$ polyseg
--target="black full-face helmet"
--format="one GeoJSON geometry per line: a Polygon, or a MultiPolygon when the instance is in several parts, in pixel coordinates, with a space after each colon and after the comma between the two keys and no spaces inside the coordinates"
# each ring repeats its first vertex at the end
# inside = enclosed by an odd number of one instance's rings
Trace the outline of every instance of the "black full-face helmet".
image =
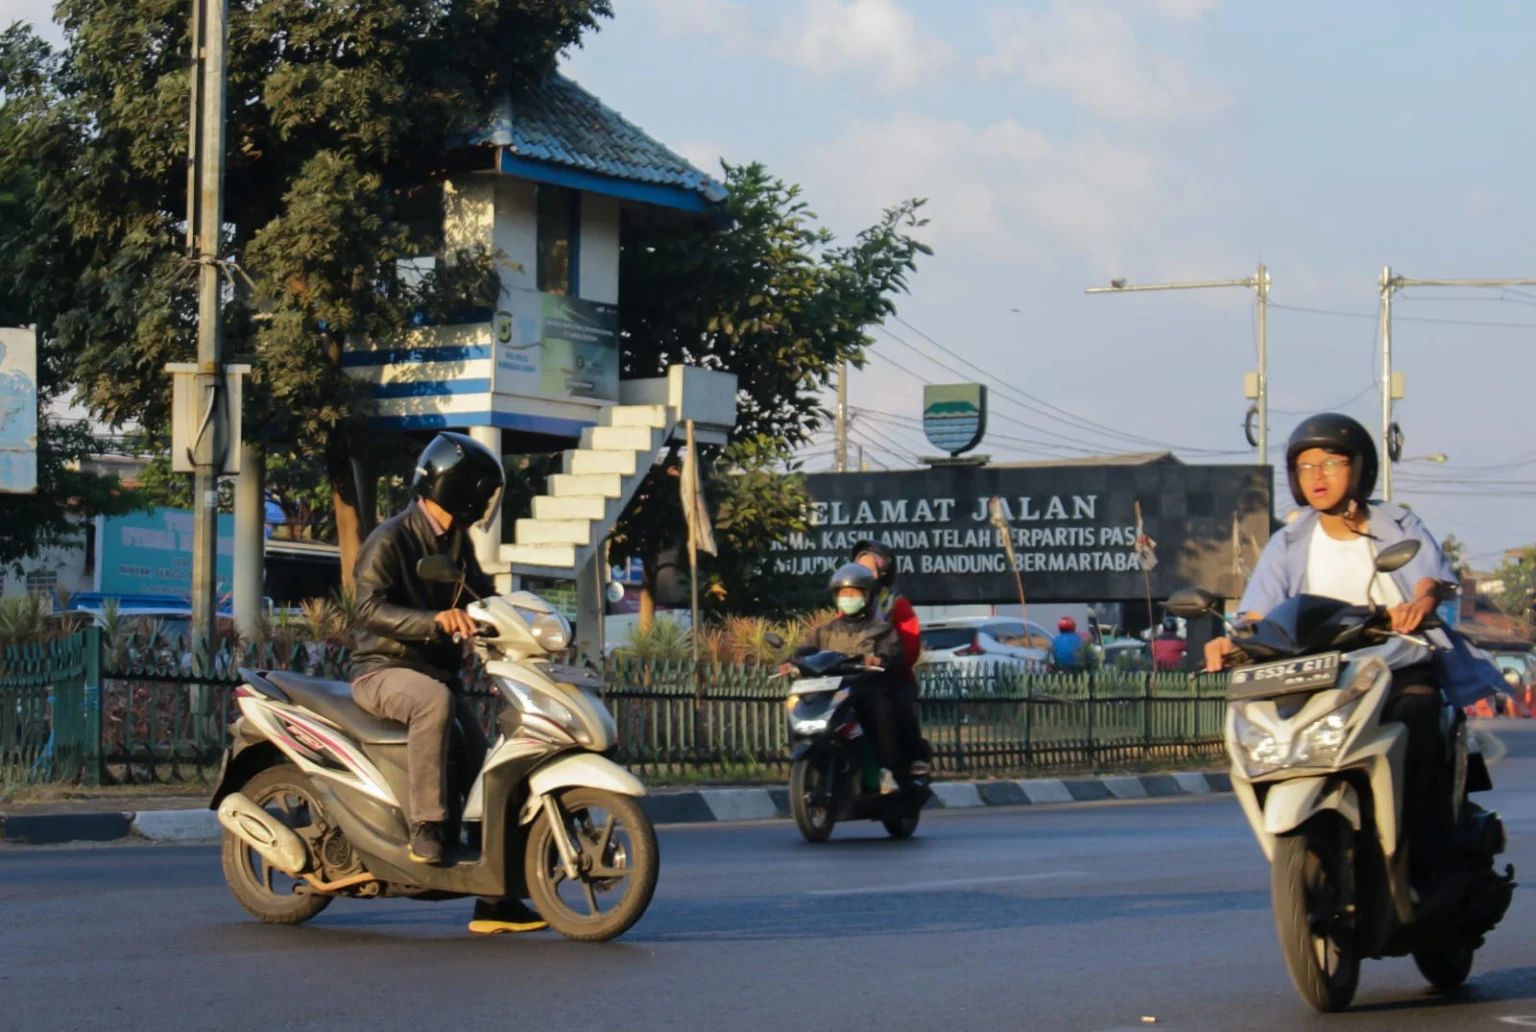
{"type": "Polygon", "coordinates": [[[450,514],[456,525],[468,526],[485,523],[494,516],[505,485],[505,475],[500,459],[486,446],[463,434],[442,431],[427,445],[417,460],[412,487],[413,496],[430,499],[450,514]]]}
{"type": "Polygon", "coordinates": [[[1308,504],[1297,474],[1297,459],[1302,452],[1315,447],[1350,458],[1349,484],[1346,497],[1362,504],[1367,501],[1375,486],[1379,468],[1378,453],[1372,436],[1359,422],[1348,416],[1335,413],[1322,413],[1308,418],[1294,429],[1287,444],[1286,459],[1289,483],[1295,501],[1300,507],[1308,504]]]}
{"type": "Polygon", "coordinates": [[[828,583],[828,589],[835,603],[841,590],[847,588],[855,588],[863,594],[865,606],[861,612],[867,613],[872,610],[876,593],[878,589],[878,582],[875,573],[861,564],[850,562],[838,568],[833,574],[828,583]]]}
{"type": "Polygon", "coordinates": [[[856,563],[861,555],[869,554],[875,556],[878,561],[879,570],[875,574],[880,589],[889,589],[894,582],[895,570],[895,556],[887,546],[872,539],[865,539],[856,543],[851,550],[850,559],[856,563]]]}

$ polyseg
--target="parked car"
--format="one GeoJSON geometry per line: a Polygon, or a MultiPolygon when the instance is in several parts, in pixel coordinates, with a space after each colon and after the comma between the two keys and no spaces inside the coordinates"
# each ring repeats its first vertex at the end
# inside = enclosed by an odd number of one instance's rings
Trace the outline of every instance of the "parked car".
{"type": "Polygon", "coordinates": [[[988,669],[1012,669],[1033,673],[1047,670],[1052,635],[1041,625],[1015,618],[999,617],[973,617],[938,620],[924,626],[921,631],[922,649],[918,665],[960,674],[979,673],[988,669]]]}
{"type": "Polygon", "coordinates": [[[1503,674],[1507,690],[1497,701],[1499,715],[1532,717],[1533,693],[1536,693],[1536,655],[1529,651],[1513,650],[1498,650],[1491,653],[1492,658],[1503,674]]]}
{"type": "Polygon", "coordinates": [[[1134,637],[1116,637],[1105,641],[1099,648],[1101,665],[1106,668],[1134,671],[1144,671],[1152,669],[1153,664],[1148,642],[1134,637]]]}

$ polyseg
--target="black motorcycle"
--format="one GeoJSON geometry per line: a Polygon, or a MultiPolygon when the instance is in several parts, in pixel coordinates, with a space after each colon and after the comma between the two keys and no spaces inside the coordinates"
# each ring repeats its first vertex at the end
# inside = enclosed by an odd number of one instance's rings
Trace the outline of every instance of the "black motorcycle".
{"type": "Polygon", "coordinates": [[[888,670],[863,665],[838,652],[822,651],[790,660],[798,671],[785,701],[793,747],[789,805],[800,832],[810,842],[826,841],[838,820],[879,820],[893,838],[909,838],[918,826],[921,810],[932,794],[928,777],[914,777],[893,792],[882,793],[879,764],[871,737],[865,734],[858,717],[856,705],[861,692],[880,690],[875,679],[891,676],[888,670]]]}

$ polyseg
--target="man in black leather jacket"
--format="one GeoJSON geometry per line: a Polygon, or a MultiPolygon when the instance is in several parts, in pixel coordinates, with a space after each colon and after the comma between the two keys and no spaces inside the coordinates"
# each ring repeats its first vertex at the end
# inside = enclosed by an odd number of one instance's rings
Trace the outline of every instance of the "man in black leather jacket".
{"type": "Polygon", "coordinates": [[[466,739],[466,769],[477,770],[486,748],[485,736],[458,689],[464,654],[463,640],[475,634],[475,625],[463,608],[474,596],[493,594],[495,585],[479,566],[466,530],[493,513],[505,481],[500,459],[468,436],[443,432],[429,444],[418,460],[412,501],[405,510],[381,524],[366,538],[355,563],[358,637],[351,668],[354,697],[363,710],[408,725],[407,756],[409,798],[404,801],[411,826],[410,858],[427,864],[444,862],[443,828],[448,816],[444,758],[456,714],[466,739]],[[463,585],[428,582],[416,575],[417,561],[435,553],[451,557],[464,574],[463,585]]]}

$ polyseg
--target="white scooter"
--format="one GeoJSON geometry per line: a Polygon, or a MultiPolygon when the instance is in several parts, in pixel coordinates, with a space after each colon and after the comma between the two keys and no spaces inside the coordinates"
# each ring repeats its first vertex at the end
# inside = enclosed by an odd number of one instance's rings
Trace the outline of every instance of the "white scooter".
{"type": "MultiPolygon", "coordinates": [[[[1434,646],[1423,636],[1392,633],[1384,607],[1351,605],[1331,598],[1302,595],[1286,601],[1254,626],[1229,628],[1232,640],[1251,663],[1232,672],[1225,732],[1233,789],[1272,868],[1272,903],[1280,942],[1293,983],[1306,1001],[1320,1012],[1344,1009],[1355,996],[1361,958],[1412,954],[1421,973],[1440,991],[1458,987],[1470,972],[1474,952],[1506,912],[1514,887],[1512,866],[1497,874],[1493,860],[1506,846],[1503,826],[1497,815],[1470,802],[1466,794],[1493,787],[1481,755],[1469,752],[1463,713],[1447,704],[1441,722],[1455,830],[1442,889],[1433,893],[1434,906],[1419,901],[1409,885],[1409,850],[1402,828],[1407,728],[1382,716],[1395,670],[1427,661],[1434,646]]],[[[1168,609],[1188,619],[1221,612],[1221,599],[1204,591],[1186,590],[1172,596],[1168,609]]],[[[1375,568],[1384,573],[1399,569],[1417,553],[1418,542],[1404,541],[1380,551],[1375,568]]]]}
{"type": "MultiPolygon", "coordinates": [[[[471,602],[466,611],[480,629],[474,643],[505,706],[498,719],[499,733],[450,827],[455,829],[447,866],[430,866],[408,860],[409,829],[402,801],[406,798],[406,726],[375,717],[355,705],[349,685],[281,672],[240,671],[246,683],[235,691],[241,714],[211,803],[225,831],[222,856],[226,881],[242,906],[265,923],[296,924],[313,917],[337,897],[529,898],[553,928],[573,940],[604,941],[624,933],[645,912],[657,882],[659,855],[653,827],[635,799],[646,794],[641,781],[603,755],[614,744],[617,728],[601,700],[597,675],[552,661],[571,641],[570,623],[537,595],[521,592],[471,602]]],[[[421,559],[417,574],[428,581],[457,582],[460,572],[445,555],[421,559]]]]}

